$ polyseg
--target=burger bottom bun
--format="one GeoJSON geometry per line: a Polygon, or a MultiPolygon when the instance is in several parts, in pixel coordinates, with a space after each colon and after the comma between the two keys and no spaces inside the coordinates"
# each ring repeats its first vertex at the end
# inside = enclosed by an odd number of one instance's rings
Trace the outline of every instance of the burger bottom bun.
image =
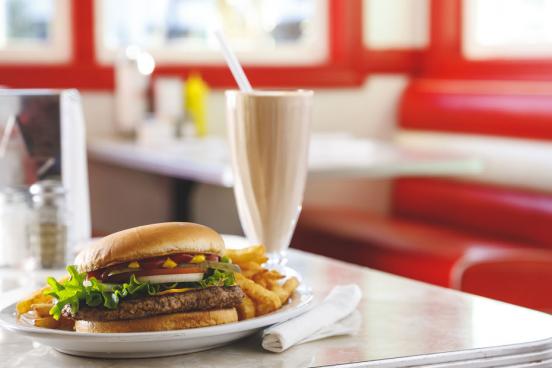
{"type": "Polygon", "coordinates": [[[128,320],[106,321],[93,321],[77,320],[75,324],[75,330],[78,332],[95,333],[114,333],[137,332],[160,331],[174,330],[205,327],[228,323],[237,322],[238,318],[235,308],[214,310],[167,314],[149,317],[140,319],[128,320]]]}

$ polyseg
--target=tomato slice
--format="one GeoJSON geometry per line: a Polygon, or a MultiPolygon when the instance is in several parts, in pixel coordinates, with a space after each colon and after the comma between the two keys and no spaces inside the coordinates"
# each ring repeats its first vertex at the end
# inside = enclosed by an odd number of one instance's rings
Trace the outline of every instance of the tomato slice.
{"type": "Polygon", "coordinates": [[[199,273],[203,273],[202,269],[198,267],[189,267],[183,268],[177,267],[175,268],[168,268],[152,269],[142,270],[135,273],[138,276],[163,275],[170,274],[178,274],[199,273]]]}
{"type": "Polygon", "coordinates": [[[207,261],[218,262],[220,257],[219,256],[215,254],[209,253],[210,254],[205,254],[206,258],[207,261]]]}
{"type": "Polygon", "coordinates": [[[183,253],[178,253],[180,254],[173,254],[169,255],[170,258],[177,263],[189,263],[195,255],[183,253]]]}

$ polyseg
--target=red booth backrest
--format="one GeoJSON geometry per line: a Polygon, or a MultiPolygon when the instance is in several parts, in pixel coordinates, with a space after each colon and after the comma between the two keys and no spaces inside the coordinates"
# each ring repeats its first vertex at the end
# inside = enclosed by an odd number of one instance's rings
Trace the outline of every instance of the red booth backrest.
{"type": "Polygon", "coordinates": [[[404,92],[399,111],[399,123],[402,128],[411,129],[469,133],[542,139],[552,140],[552,83],[545,82],[440,80],[424,79],[414,79],[404,92]]]}
{"type": "MultiPolygon", "coordinates": [[[[552,140],[552,83],[463,81],[429,80],[413,80],[404,93],[400,108],[400,125],[402,129],[448,132],[457,132],[501,136],[547,139],[552,140]]],[[[552,194],[494,185],[462,181],[431,179],[400,179],[394,183],[393,212],[402,217],[443,225],[506,240],[528,242],[543,247],[552,247],[552,194]]]]}
{"type": "Polygon", "coordinates": [[[543,247],[552,247],[552,196],[546,194],[460,181],[431,179],[400,179],[395,182],[393,195],[394,211],[398,216],[451,227],[466,231],[496,238],[519,242],[528,242],[543,247]]]}

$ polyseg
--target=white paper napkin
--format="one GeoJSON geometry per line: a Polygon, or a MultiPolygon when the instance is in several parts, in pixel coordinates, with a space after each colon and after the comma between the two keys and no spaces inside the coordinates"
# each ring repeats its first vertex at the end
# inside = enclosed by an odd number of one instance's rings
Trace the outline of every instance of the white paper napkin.
{"type": "Polygon", "coordinates": [[[274,352],[282,352],[294,345],[300,344],[332,336],[356,333],[360,325],[360,315],[358,312],[354,313],[362,295],[360,288],[354,284],[349,285],[342,285],[334,287],[327,297],[318,305],[307,312],[295,318],[270,327],[263,332],[262,347],[267,350],[274,352]]]}

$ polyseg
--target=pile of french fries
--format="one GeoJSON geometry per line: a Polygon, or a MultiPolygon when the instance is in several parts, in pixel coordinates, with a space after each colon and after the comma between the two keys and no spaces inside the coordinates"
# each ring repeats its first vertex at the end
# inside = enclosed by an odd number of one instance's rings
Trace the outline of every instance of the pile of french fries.
{"type": "Polygon", "coordinates": [[[246,295],[242,302],[237,308],[239,320],[243,320],[266,314],[274,311],[282,307],[289,299],[292,294],[299,284],[298,280],[294,276],[284,281],[284,276],[277,271],[264,268],[261,265],[267,261],[265,246],[261,245],[257,245],[248,248],[240,249],[226,249],[225,255],[232,259],[232,262],[241,267],[241,273],[236,275],[236,282],[246,295]]]}
{"type": "Polygon", "coordinates": [[[49,287],[44,287],[34,292],[27,298],[17,303],[16,308],[17,317],[21,322],[38,327],[56,329],[73,330],[74,322],[73,320],[62,316],[59,320],[55,320],[49,313],[55,302],[51,296],[45,295],[42,293],[49,287]]]}

